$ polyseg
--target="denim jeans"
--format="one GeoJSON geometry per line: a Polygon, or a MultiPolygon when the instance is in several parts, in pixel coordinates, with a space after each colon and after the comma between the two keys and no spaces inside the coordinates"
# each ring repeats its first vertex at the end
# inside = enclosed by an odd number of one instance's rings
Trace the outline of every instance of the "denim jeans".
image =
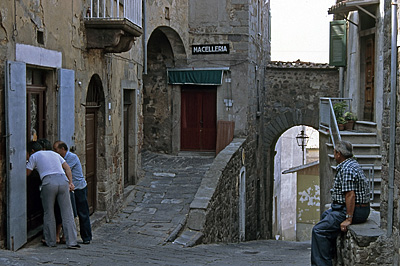
{"type": "MultiPolygon", "coordinates": [[[[346,208],[344,205],[336,204],[332,204],[330,209],[326,211],[322,215],[321,220],[315,225],[312,231],[311,256],[311,264],[318,266],[332,266],[332,259],[333,255],[336,250],[336,238],[341,232],[340,228],[340,224],[346,219],[346,208]]],[[[369,216],[370,210],[370,206],[366,207],[356,207],[353,216],[352,224],[365,222],[369,216]]]]}
{"type": "Polygon", "coordinates": [[[89,208],[87,200],[87,187],[86,187],[82,189],[78,189],[74,190],[75,199],[76,207],[77,214],[79,218],[80,232],[81,237],[83,241],[90,241],[92,240],[92,236],[91,225],[89,215],[89,208]]]}

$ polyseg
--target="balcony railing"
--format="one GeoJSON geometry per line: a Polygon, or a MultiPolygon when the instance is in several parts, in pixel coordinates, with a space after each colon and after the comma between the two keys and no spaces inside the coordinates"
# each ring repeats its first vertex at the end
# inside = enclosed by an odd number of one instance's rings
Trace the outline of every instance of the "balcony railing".
{"type": "Polygon", "coordinates": [[[142,35],[142,0],[90,0],[84,18],[86,31],[87,47],[89,49],[102,49],[107,53],[117,53],[129,51],[136,39],[142,35]]]}
{"type": "Polygon", "coordinates": [[[119,19],[124,18],[128,20],[136,25],[141,28],[142,26],[142,0],[91,0],[88,8],[86,12],[86,18],[114,19],[119,19]]]}

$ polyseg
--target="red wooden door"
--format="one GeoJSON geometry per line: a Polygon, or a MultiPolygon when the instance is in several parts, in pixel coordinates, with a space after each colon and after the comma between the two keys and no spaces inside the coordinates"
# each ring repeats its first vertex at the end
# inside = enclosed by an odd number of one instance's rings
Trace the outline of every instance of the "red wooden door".
{"type": "Polygon", "coordinates": [[[209,86],[189,86],[182,88],[181,97],[181,150],[215,151],[216,143],[216,88],[209,86]]]}
{"type": "Polygon", "coordinates": [[[97,160],[96,149],[96,140],[97,136],[96,132],[97,128],[96,124],[97,116],[97,108],[87,108],[86,111],[86,177],[88,192],[87,198],[89,206],[90,211],[91,215],[95,210],[96,206],[96,164],[97,160]]]}

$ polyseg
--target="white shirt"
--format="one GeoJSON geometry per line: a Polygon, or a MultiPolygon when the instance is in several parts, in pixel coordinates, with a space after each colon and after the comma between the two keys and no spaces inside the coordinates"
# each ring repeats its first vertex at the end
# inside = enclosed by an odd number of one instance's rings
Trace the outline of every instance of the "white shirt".
{"type": "MultiPolygon", "coordinates": [[[[46,176],[52,174],[65,174],[64,169],[63,171],[62,165],[65,161],[58,153],[51,151],[38,151],[31,155],[28,162],[26,166],[27,169],[32,170],[36,169],[39,173],[41,180],[46,176]]],[[[67,176],[66,178],[67,182],[68,180],[67,176]]]]}

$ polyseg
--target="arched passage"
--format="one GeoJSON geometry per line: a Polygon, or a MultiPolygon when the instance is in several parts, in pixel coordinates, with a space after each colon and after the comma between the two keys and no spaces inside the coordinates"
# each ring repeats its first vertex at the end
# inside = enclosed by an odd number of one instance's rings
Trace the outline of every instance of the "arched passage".
{"type": "Polygon", "coordinates": [[[262,155],[264,163],[263,173],[265,185],[266,213],[266,238],[273,238],[273,199],[274,175],[275,167],[274,163],[275,155],[275,146],[280,136],[287,130],[295,126],[306,125],[318,130],[319,126],[319,103],[320,97],[338,97],[338,92],[332,88],[338,88],[338,73],[336,69],[329,67],[325,64],[302,65],[301,62],[297,65],[281,63],[282,62],[273,62],[266,67],[266,85],[262,95],[263,117],[261,133],[262,143],[262,155]]]}
{"type": "Polygon", "coordinates": [[[289,241],[311,241],[311,228],[319,219],[319,204],[320,200],[319,193],[320,189],[319,182],[319,135],[318,131],[310,127],[302,126],[297,126],[291,128],[283,133],[275,146],[274,181],[273,214],[273,236],[277,239],[289,241]]]}
{"type": "Polygon", "coordinates": [[[160,151],[168,153],[172,153],[173,131],[179,121],[174,121],[174,112],[180,111],[173,108],[174,100],[177,98],[171,86],[167,85],[167,68],[177,67],[181,63],[185,63],[186,54],[182,40],[174,30],[168,27],[163,26],[156,29],[152,32],[147,45],[148,54],[147,61],[148,68],[147,75],[144,75],[143,93],[144,99],[143,105],[144,125],[144,148],[155,151],[160,151]]]}

